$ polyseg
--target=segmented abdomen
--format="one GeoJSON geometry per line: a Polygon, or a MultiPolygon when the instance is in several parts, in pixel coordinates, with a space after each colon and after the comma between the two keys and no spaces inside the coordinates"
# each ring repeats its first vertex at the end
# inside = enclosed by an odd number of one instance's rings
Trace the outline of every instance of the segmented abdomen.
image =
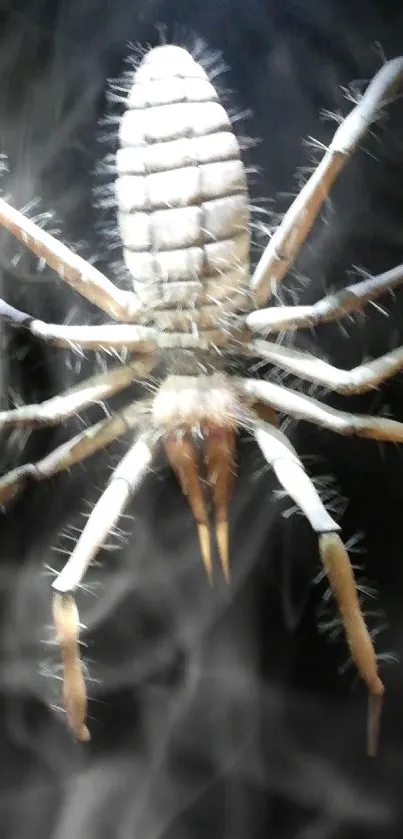
{"type": "Polygon", "coordinates": [[[220,305],[225,313],[239,308],[249,274],[250,222],[246,177],[237,140],[232,130],[230,120],[204,70],[185,49],[171,45],[151,49],[138,67],[127,100],[127,107],[120,125],[120,148],[117,154],[117,191],[118,219],[125,263],[133,279],[133,287],[145,305],[153,308],[153,318],[160,329],[187,332],[196,327],[201,330],[217,326],[220,305]]]}

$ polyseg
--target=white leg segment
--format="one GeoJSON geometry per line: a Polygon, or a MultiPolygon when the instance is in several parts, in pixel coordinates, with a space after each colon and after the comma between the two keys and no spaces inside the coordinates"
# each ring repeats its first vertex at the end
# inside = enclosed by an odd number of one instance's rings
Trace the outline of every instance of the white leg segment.
{"type": "Polygon", "coordinates": [[[72,593],[79,585],[89,565],[98,552],[131,497],[139,487],[149,470],[155,449],[155,432],[150,432],[142,435],[134,444],[113,473],[109,483],[93,510],[69,560],[53,584],[54,590],[60,593],[72,593]]]}
{"type": "Polygon", "coordinates": [[[237,379],[236,383],[239,390],[256,402],[260,401],[279,411],[298,419],[307,421],[323,427],[342,435],[353,435],[368,438],[394,442],[403,442],[403,423],[378,417],[352,414],[334,409],[324,405],[319,401],[305,395],[300,394],[290,389],[268,382],[251,379],[237,379]]]}
{"type": "Polygon", "coordinates": [[[63,393],[51,398],[40,404],[32,404],[23,406],[16,409],[0,412],[0,431],[8,428],[19,427],[51,426],[59,424],[95,403],[101,403],[105,399],[130,386],[132,382],[147,375],[153,365],[154,360],[152,355],[145,355],[129,363],[90,378],[63,393]]]}
{"type": "Polygon", "coordinates": [[[399,57],[386,63],[373,79],[359,102],[338,128],[326,153],[316,169],[290,207],[262,255],[258,263],[251,281],[251,288],[258,306],[264,306],[276,286],[289,271],[309,233],[331,188],[337,177],[344,168],[351,155],[368,131],[371,125],[378,116],[380,108],[393,96],[403,80],[403,58],[399,57]]]}
{"type": "Polygon", "coordinates": [[[36,224],[10,205],[4,199],[0,198],[0,226],[8,230],[31,251],[40,258],[45,259],[49,266],[57,272],[62,279],[87,299],[95,304],[106,312],[112,317],[126,322],[137,322],[144,308],[134,293],[120,290],[97,269],[65,245],[43,230],[36,224]]]}
{"type": "Polygon", "coordinates": [[[30,333],[42,339],[63,347],[75,345],[92,350],[107,348],[135,350],[142,353],[153,352],[156,347],[155,341],[157,334],[155,329],[127,324],[113,324],[80,326],[51,324],[38,320],[33,320],[29,326],[30,333]]]}
{"type": "Polygon", "coordinates": [[[377,359],[360,365],[350,370],[342,370],[312,355],[274,343],[257,339],[249,343],[248,348],[252,354],[257,355],[301,378],[326,387],[331,390],[346,395],[364,393],[390,378],[403,368],[403,346],[377,359]]]}
{"type": "Polygon", "coordinates": [[[280,483],[304,514],[310,523],[314,531],[318,533],[340,531],[339,527],[327,512],[311,480],[307,474],[294,448],[281,431],[267,423],[257,422],[253,430],[255,438],[266,460],[272,467],[280,483]]]}
{"type": "Polygon", "coordinates": [[[403,283],[403,265],[399,265],[379,275],[367,278],[357,283],[349,285],[337,292],[329,294],[310,306],[274,306],[270,308],[253,311],[245,317],[245,324],[253,332],[261,332],[266,335],[271,332],[290,331],[300,328],[313,328],[319,324],[339,320],[347,314],[361,310],[367,302],[374,301],[383,295],[391,291],[403,283]]]}

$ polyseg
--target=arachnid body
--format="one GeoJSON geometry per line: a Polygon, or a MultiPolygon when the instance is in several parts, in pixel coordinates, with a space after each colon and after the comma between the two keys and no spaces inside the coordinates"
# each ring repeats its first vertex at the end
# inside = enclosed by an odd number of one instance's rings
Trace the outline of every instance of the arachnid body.
{"type": "Polygon", "coordinates": [[[224,575],[229,580],[229,546],[227,509],[234,480],[236,435],[243,427],[252,435],[278,479],[318,533],[319,551],[337,602],[353,660],[369,691],[368,750],[375,753],[383,689],[372,642],[362,615],[350,562],[334,521],[324,507],[295,450],[276,424],[278,411],[343,434],[403,442],[403,424],[388,419],[354,415],[329,408],[314,399],[273,383],[233,375],[229,361],[233,356],[260,357],[297,376],[346,394],[365,392],[403,367],[403,348],[351,371],[339,370],[314,357],[257,337],[331,321],[360,308],[403,281],[403,266],[357,283],[310,306],[265,308],[275,288],[291,268],[335,180],[387,100],[403,80],[403,58],[385,64],[347,119],[339,126],[324,157],[278,226],[251,277],[249,262],[250,240],[249,201],[244,167],[230,120],[204,70],[183,48],[167,45],[148,51],[135,72],[120,127],[116,190],[117,216],[125,263],[132,277],[133,291],[120,290],[95,268],[0,199],[0,223],[58,272],[62,279],[120,323],[97,326],[62,326],[43,323],[1,302],[0,313],[47,342],[92,349],[115,348],[129,352],[129,360],[40,405],[31,405],[0,413],[0,428],[55,425],[147,377],[161,362],[165,370],[153,397],[132,404],[88,428],[38,462],[17,468],[0,479],[0,504],[6,504],[32,480],[43,480],[89,457],[131,428],[136,439],[116,469],[92,513],[68,561],[54,583],[54,618],[64,666],[64,702],[70,725],[79,740],[87,740],[85,684],[78,649],[78,618],[74,595],[97,552],[148,471],[158,449],[163,448],[188,500],[197,523],[202,558],[209,578],[212,573],[208,505],[212,502],[218,551],[224,575]],[[206,499],[203,477],[210,491],[206,499]]]}

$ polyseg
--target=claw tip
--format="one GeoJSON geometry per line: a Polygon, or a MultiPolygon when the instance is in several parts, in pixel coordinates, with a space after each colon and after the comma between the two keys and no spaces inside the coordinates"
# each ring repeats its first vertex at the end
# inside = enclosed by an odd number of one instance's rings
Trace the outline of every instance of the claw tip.
{"type": "Polygon", "coordinates": [[[199,542],[201,553],[202,559],[207,575],[210,585],[212,585],[212,572],[213,572],[211,559],[210,536],[208,526],[205,524],[198,524],[198,530],[199,542]]]}
{"type": "Polygon", "coordinates": [[[216,536],[219,555],[222,569],[225,580],[228,585],[230,584],[229,550],[229,530],[228,521],[225,520],[216,522],[216,536]]]}

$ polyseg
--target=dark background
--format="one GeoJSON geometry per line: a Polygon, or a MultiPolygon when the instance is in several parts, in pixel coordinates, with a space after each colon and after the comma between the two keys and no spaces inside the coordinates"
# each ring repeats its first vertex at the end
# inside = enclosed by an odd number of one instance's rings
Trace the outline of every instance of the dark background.
{"type": "MultiPolygon", "coordinates": [[[[401,837],[403,829],[402,781],[403,761],[403,664],[389,662],[403,645],[403,460],[398,446],[344,439],[301,424],[288,432],[341,522],[361,584],[375,588],[376,597],[365,596],[387,689],[380,755],[375,762],[365,758],[366,693],[350,665],[342,633],[333,640],[323,621],[334,618],[324,582],[313,584],[320,569],[313,534],[301,515],[287,515],[292,504],[272,492],[279,489],[249,440],[240,440],[238,484],[231,508],[233,585],[230,597],[219,585],[210,593],[200,564],[193,520],[168,468],[149,478],[111,542],[122,549],[104,553],[80,599],[90,679],[92,742],[84,747],[73,744],[61,716],[50,709],[58,695],[57,651],[49,644],[51,567],[58,569],[124,447],[124,442],[49,484],[32,488],[1,517],[0,619],[0,831],[8,839],[207,837],[239,839],[262,836],[326,839],[341,837],[401,837]]],[[[302,142],[309,136],[328,143],[335,125],[321,118],[322,110],[348,112],[341,88],[354,81],[359,91],[385,60],[403,51],[403,11],[393,2],[265,0],[153,0],[1,1],[0,6],[0,148],[9,158],[1,189],[33,216],[52,210],[56,216],[46,223],[111,274],[113,258],[99,224],[100,215],[93,198],[94,168],[106,150],[99,145],[107,79],[123,73],[128,42],[155,45],[161,40],[155,24],[165,23],[168,36],[190,47],[197,37],[222,54],[230,69],[223,81],[239,114],[251,108],[252,116],[236,128],[261,141],[246,153],[247,163],[261,171],[251,177],[252,201],[269,212],[255,218],[270,224],[270,212],[283,213],[296,189],[298,168],[312,166],[312,153],[302,142]]],[[[312,303],[326,290],[351,282],[352,265],[377,273],[403,261],[403,103],[398,100],[389,108],[341,178],[287,286],[292,300],[312,303]]],[[[100,361],[38,346],[4,328],[2,355],[3,403],[41,401],[91,371],[100,361]]],[[[397,292],[355,319],[299,336],[300,346],[316,347],[334,363],[349,367],[403,343],[403,296],[397,292]]],[[[36,267],[7,236],[1,236],[2,296],[45,320],[79,322],[96,319],[93,308],[46,272],[37,276],[36,267]]],[[[1,469],[41,456],[77,430],[74,421],[61,430],[3,436],[1,469]]],[[[399,375],[376,393],[348,400],[323,394],[329,404],[403,419],[403,379],[399,375]]]]}

